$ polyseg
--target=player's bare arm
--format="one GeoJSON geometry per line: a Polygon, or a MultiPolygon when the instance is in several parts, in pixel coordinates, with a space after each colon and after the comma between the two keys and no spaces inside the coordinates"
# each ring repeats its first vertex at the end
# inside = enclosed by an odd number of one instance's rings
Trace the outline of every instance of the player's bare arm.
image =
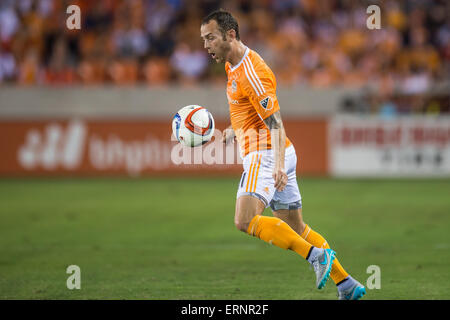
{"type": "Polygon", "coordinates": [[[286,136],[283,124],[281,117],[280,111],[278,111],[273,114],[264,120],[265,124],[269,128],[271,135],[272,149],[274,153],[275,159],[275,163],[273,173],[273,177],[275,181],[275,188],[280,191],[283,191],[288,181],[287,175],[284,169],[285,157],[285,144],[286,136]]]}
{"type": "Polygon", "coordinates": [[[226,144],[227,144],[234,140],[235,136],[235,133],[231,125],[230,125],[223,131],[222,138],[222,142],[226,144]]]}

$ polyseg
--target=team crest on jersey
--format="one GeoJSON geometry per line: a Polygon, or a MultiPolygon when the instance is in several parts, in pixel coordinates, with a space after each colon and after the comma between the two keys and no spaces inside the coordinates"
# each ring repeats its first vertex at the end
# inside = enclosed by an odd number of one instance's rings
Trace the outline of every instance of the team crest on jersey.
{"type": "Polygon", "coordinates": [[[272,108],[268,108],[270,100],[270,97],[267,97],[265,98],[259,102],[264,109],[269,110],[272,108]]]}
{"type": "Polygon", "coordinates": [[[235,93],[237,89],[237,84],[235,80],[233,80],[231,86],[232,92],[235,93]]]}

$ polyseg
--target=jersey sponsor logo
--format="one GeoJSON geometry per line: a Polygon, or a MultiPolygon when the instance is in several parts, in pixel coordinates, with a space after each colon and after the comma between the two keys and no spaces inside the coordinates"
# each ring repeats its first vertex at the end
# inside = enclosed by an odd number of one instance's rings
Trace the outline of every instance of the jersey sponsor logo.
{"type": "Polygon", "coordinates": [[[231,99],[230,95],[229,95],[227,91],[227,98],[230,104],[239,104],[239,101],[234,99],[231,99]]]}

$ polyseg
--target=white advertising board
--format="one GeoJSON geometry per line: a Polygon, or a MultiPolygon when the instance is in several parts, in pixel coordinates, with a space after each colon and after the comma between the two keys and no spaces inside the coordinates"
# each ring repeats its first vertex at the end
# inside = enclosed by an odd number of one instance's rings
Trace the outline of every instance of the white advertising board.
{"type": "Polygon", "coordinates": [[[330,173],[335,176],[377,176],[381,177],[390,176],[397,176],[450,177],[450,117],[438,116],[407,116],[390,119],[385,119],[377,117],[357,116],[336,116],[330,120],[328,128],[329,146],[329,163],[330,173]]]}

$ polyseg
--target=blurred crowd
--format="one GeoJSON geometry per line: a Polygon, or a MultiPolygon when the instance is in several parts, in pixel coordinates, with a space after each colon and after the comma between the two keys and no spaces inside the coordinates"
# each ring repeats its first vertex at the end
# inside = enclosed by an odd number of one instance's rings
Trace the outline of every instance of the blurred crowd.
{"type": "Polygon", "coordinates": [[[0,0],[0,83],[11,83],[19,85],[95,85],[99,84],[163,86],[169,84],[194,86],[206,83],[224,85],[225,77],[223,65],[213,63],[203,47],[199,32],[201,20],[208,13],[219,8],[232,12],[239,22],[241,38],[244,43],[259,53],[273,69],[279,83],[287,86],[308,85],[315,87],[358,87],[370,85],[383,95],[389,95],[398,90],[408,94],[424,92],[434,83],[448,80],[450,71],[450,3],[445,0],[394,0],[390,1],[338,0],[103,0],[96,1],[81,0],[0,0]],[[66,26],[67,6],[77,4],[81,10],[81,30],[69,30],[66,26]],[[371,3],[381,7],[381,29],[369,30],[365,24],[369,14],[365,11],[371,3]]]}

